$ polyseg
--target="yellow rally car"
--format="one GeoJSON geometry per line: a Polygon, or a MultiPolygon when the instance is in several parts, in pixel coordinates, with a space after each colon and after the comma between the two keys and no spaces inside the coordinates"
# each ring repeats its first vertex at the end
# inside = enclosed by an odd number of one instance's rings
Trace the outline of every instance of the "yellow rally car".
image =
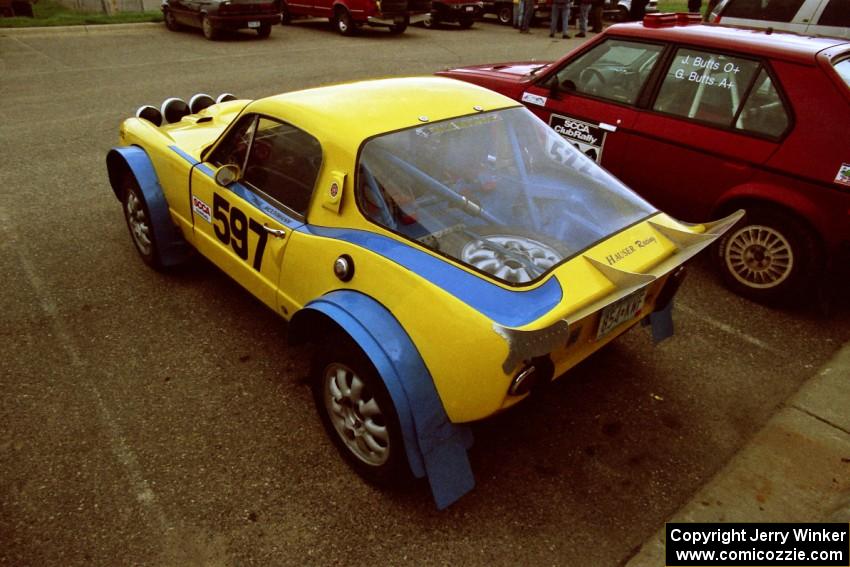
{"type": "Polygon", "coordinates": [[[169,98],[160,109],[144,107],[120,126],[120,144],[106,156],[109,178],[141,258],[154,268],[172,267],[196,249],[289,322],[289,337],[318,344],[312,375],[315,401],[329,434],[347,461],[364,477],[378,483],[427,476],[438,507],[447,506],[475,485],[466,452],[472,440],[466,424],[509,408],[643,319],[651,321],[657,340],[670,333],[670,305],[681,278],[682,264],[728,229],[741,215],[702,225],[685,225],[654,209],[515,101],[476,86],[440,77],[369,81],[301,91],[253,101],[195,95],[189,103],[169,98]]]}

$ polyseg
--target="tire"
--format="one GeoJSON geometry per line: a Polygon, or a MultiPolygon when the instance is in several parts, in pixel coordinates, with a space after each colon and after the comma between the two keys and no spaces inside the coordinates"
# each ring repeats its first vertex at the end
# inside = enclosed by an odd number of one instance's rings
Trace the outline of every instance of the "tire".
{"type": "Polygon", "coordinates": [[[311,373],[312,390],[315,404],[327,433],[345,461],[365,480],[378,486],[394,486],[413,479],[408,464],[397,413],[385,385],[364,353],[346,336],[336,334],[326,344],[335,346],[332,352],[321,352],[314,358],[311,373]]]}
{"type": "Polygon", "coordinates": [[[459,18],[458,23],[461,29],[468,29],[472,27],[474,23],[474,18],[471,16],[466,16],[459,18]]]}
{"type": "Polygon", "coordinates": [[[400,24],[396,24],[389,26],[389,30],[391,34],[395,35],[403,33],[407,29],[408,25],[407,17],[404,22],[400,24]]]}
{"type": "Polygon", "coordinates": [[[167,29],[171,31],[179,31],[183,28],[177,21],[174,15],[171,10],[166,8],[164,11],[164,18],[165,24],[167,29]]]}
{"type": "Polygon", "coordinates": [[[500,23],[504,25],[513,25],[513,8],[511,5],[507,5],[498,8],[497,13],[497,18],[500,23]]]}
{"type": "Polygon", "coordinates": [[[757,205],[749,209],[743,220],[721,237],[715,248],[715,259],[726,285],[736,293],[755,301],[768,303],[790,298],[822,270],[823,255],[816,236],[802,220],[785,210],[773,207],[757,205]]]}
{"type": "Polygon", "coordinates": [[[122,206],[126,223],[132,240],[142,260],[153,269],[162,270],[163,266],[159,254],[148,207],[136,180],[131,174],[127,172],[121,182],[122,196],[122,206]]]}
{"type": "Polygon", "coordinates": [[[433,13],[429,13],[425,20],[421,21],[424,28],[431,29],[436,29],[439,25],[439,21],[437,17],[433,13]]]}
{"type": "Polygon", "coordinates": [[[256,30],[258,35],[260,39],[265,39],[269,37],[271,33],[271,24],[264,23],[256,30]]]}
{"type": "Polygon", "coordinates": [[[339,33],[344,36],[353,36],[356,32],[356,27],[348,11],[343,8],[339,8],[334,16],[334,25],[339,33]]]}
{"type": "Polygon", "coordinates": [[[614,21],[619,22],[625,22],[629,21],[629,10],[624,7],[619,6],[616,14],[614,17],[614,21]]]}
{"type": "Polygon", "coordinates": [[[220,35],[220,31],[214,27],[212,23],[205,14],[202,18],[201,26],[204,37],[209,40],[213,41],[218,39],[220,35]]]}
{"type": "Polygon", "coordinates": [[[281,25],[286,25],[290,24],[292,20],[292,16],[285,4],[282,4],[281,9],[281,25]]]}

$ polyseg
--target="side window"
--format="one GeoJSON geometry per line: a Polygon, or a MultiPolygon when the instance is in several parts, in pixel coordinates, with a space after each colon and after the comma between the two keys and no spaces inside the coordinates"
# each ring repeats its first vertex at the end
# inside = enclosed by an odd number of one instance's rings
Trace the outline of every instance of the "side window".
{"type": "Polygon", "coordinates": [[[604,42],[570,62],[556,74],[557,85],[563,89],[599,98],[634,105],[643,86],[663,49],[661,45],[611,39],[604,42]]]}
{"type": "Polygon", "coordinates": [[[722,15],[724,17],[728,17],[783,22],[790,22],[802,5],[804,0],[730,0],[722,15]]]}
{"type": "Polygon", "coordinates": [[[737,57],[684,48],[679,48],[662,83],[652,109],[660,112],[721,126],[731,127],[749,87],[760,66],[758,62],[737,57]]]}
{"type": "Polygon", "coordinates": [[[850,88],[850,58],[845,58],[841,60],[834,63],[834,67],[836,71],[846,85],[850,88]]]}
{"type": "Polygon", "coordinates": [[[300,215],[306,214],[309,203],[322,161],[322,153],[320,144],[315,138],[293,126],[266,118],[260,118],[257,127],[244,172],[244,181],[300,215]]]}
{"type": "Polygon", "coordinates": [[[736,123],[736,128],[775,137],[780,136],[788,127],[789,119],[780,97],[768,73],[762,69],[736,123]]]}
{"type": "Polygon", "coordinates": [[[818,25],[850,27],[850,0],[829,0],[818,21],[818,25]]]}
{"type": "Polygon", "coordinates": [[[248,151],[255,128],[256,122],[256,116],[245,116],[228,132],[224,140],[220,143],[207,160],[217,166],[230,165],[238,165],[243,172],[248,151]]]}

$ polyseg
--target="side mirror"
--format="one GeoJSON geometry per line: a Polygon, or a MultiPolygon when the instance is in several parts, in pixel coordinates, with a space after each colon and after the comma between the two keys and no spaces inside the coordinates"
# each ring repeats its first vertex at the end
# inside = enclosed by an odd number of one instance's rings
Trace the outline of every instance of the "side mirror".
{"type": "Polygon", "coordinates": [[[241,178],[241,171],[238,165],[232,164],[228,164],[219,168],[216,172],[214,177],[217,184],[222,187],[227,187],[241,178]]]}

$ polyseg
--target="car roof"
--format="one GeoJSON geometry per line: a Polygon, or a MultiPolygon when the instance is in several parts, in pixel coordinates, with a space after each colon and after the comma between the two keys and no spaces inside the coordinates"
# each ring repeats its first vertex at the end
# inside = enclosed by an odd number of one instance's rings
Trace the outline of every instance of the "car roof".
{"type": "Polygon", "coordinates": [[[762,29],[740,28],[710,24],[702,24],[647,26],[642,22],[614,25],[606,31],[607,35],[615,35],[699,45],[720,50],[732,49],[763,57],[777,58],[800,63],[814,65],[816,60],[816,55],[822,50],[844,44],[850,48],[850,43],[845,39],[807,36],[762,29]]]}
{"type": "Polygon", "coordinates": [[[518,102],[488,89],[453,79],[437,77],[416,77],[370,80],[292,92],[257,100],[247,108],[246,112],[257,112],[281,118],[325,140],[333,140],[341,147],[357,148],[364,139],[381,134],[476,112],[519,106],[518,102]]]}

